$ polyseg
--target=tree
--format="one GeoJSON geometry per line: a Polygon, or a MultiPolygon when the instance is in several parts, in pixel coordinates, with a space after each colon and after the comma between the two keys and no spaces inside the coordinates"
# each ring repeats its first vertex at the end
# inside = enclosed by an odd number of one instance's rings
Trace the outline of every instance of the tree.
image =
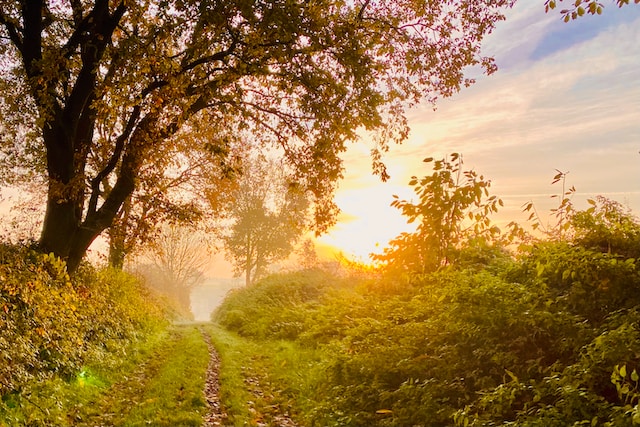
{"type": "Polygon", "coordinates": [[[432,102],[474,82],[462,73],[467,66],[478,65],[489,74],[496,69],[492,59],[480,56],[480,42],[514,0],[452,0],[436,2],[409,0],[403,2],[326,0],[321,2],[214,0],[149,0],[141,2],[98,0],[70,0],[66,2],[39,0],[5,0],[0,11],[0,52],[4,61],[0,71],[0,85],[3,133],[2,148],[15,168],[2,174],[12,181],[21,173],[39,173],[45,176],[48,184],[46,210],[39,242],[42,251],[53,252],[66,260],[70,271],[74,271],[92,241],[111,225],[138,184],[142,167],[151,167],[183,125],[198,121],[206,122],[216,139],[215,150],[228,145],[230,138],[240,138],[245,134],[259,135],[266,145],[278,146],[289,163],[295,166],[299,185],[312,191],[316,200],[315,221],[321,231],[335,219],[336,209],[330,198],[343,168],[339,155],[361,128],[377,135],[372,157],[375,172],[387,177],[380,157],[391,141],[401,141],[408,135],[405,108],[425,99],[432,102]]]}
{"type": "Polygon", "coordinates": [[[192,289],[202,283],[204,276],[204,269],[208,262],[206,245],[201,235],[196,232],[185,227],[166,225],[162,229],[158,236],[149,245],[144,257],[148,262],[136,266],[137,272],[146,278],[149,285],[175,301],[183,313],[190,313],[190,296],[192,289]]]}
{"type": "Polygon", "coordinates": [[[265,272],[268,266],[275,261],[286,258],[293,251],[294,245],[306,228],[308,205],[307,194],[286,179],[282,167],[273,161],[262,158],[258,158],[249,161],[235,191],[235,200],[229,214],[232,221],[228,234],[222,236],[228,256],[233,263],[237,273],[244,274],[246,286],[252,283],[265,272]]]}
{"type": "Polygon", "coordinates": [[[125,202],[108,231],[109,237],[109,265],[122,269],[126,257],[156,237],[156,225],[162,223],[182,224],[188,226],[219,214],[229,201],[230,189],[233,185],[233,179],[239,166],[241,147],[235,147],[219,152],[205,149],[207,135],[199,135],[191,129],[188,134],[180,134],[179,138],[188,140],[169,150],[153,166],[142,170],[138,186],[125,202]],[[200,145],[202,149],[184,150],[184,144],[200,145]],[[202,144],[193,144],[191,139],[199,137],[203,140],[202,144]]]}
{"type": "Polygon", "coordinates": [[[392,240],[383,253],[373,255],[373,259],[384,263],[388,266],[415,273],[425,273],[432,272],[443,266],[451,264],[454,253],[467,238],[499,231],[490,225],[489,214],[496,212],[503,202],[494,196],[489,196],[490,181],[472,170],[462,171],[463,160],[461,154],[453,153],[449,158],[434,161],[433,157],[424,159],[425,164],[433,162],[433,174],[419,179],[414,175],[409,183],[419,198],[418,202],[400,200],[396,195],[391,205],[401,210],[409,224],[419,220],[416,231],[412,233],[404,233],[392,240]]]}
{"type": "MultiPolygon", "coordinates": [[[[604,6],[603,4],[596,0],[576,0],[570,2],[569,8],[563,9],[560,12],[562,15],[564,22],[569,22],[570,20],[574,20],[585,15],[585,14],[598,15],[602,14],[604,6]]],[[[555,9],[563,0],[545,0],[545,12],[555,9]]],[[[629,4],[631,0],[614,0],[618,7],[622,7],[629,4]]],[[[635,4],[640,4],[640,0],[633,0],[635,4]]]]}

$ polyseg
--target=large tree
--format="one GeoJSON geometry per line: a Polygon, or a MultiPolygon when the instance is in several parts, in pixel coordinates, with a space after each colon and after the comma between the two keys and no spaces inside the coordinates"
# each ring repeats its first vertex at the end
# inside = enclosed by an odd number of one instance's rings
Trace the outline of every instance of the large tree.
{"type": "Polygon", "coordinates": [[[373,152],[374,170],[386,177],[379,155],[390,141],[403,141],[408,131],[404,114],[406,106],[452,94],[470,81],[463,74],[465,67],[478,65],[487,72],[495,70],[492,60],[480,56],[480,43],[513,0],[378,1],[374,0],[259,1],[233,0],[149,0],[137,2],[125,0],[3,0],[0,12],[0,79],[3,137],[2,148],[8,159],[15,159],[16,168],[2,176],[13,178],[15,173],[41,171],[49,183],[46,210],[39,244],[43,250],[53,252],[67,260],[69,269],[73,271],[94,239],[112,224],[138,183],[141,169],[150,166],[184,124],[196,120],[208,122],[212,135],[219,135],[212,149],[227,145],[237,134],[260,134],[260,140],[277,146],[297,169],[299,185],[312,191],[316,200],[316,223],[327,226],[335,215],[335,205],[329,201],[342,168],[339,156],[347,141],[357,139],[359,128],[375,133],[377,145],[373,152]]]}

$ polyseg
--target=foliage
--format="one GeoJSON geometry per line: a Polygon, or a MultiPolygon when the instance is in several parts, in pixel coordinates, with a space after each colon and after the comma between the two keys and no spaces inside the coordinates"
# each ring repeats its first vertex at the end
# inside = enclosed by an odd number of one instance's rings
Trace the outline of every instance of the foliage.
{"type": "MultiPolygon", "coordinates": [[[[392,269],[417,273],[433,272],[439,268],[454,263],[456,249],[460,248],[465,240],[472,236],[478,237],[484,234],[490,235],[499,231],[490,225],[489,214],[496,212],[502,201],[494,196],[489,196],[490,182],[472,170],[462,171],[463,160],[461,154],[453,153],[450,157],[435,161],[433,165],[433,174],[419,179],[414,176],[409,183],[418,197],[418,202],[402,200],[395,196],[391,206],[398,208],[407,219],[408,223],[418,222],[416,231],[412,233],[404,233],[392,240],[382,254],[373,255],[373,259],[383,263],[392,269]]],[[[424,163],[431,163],[434,158],[425,158],[424,163]]]]}
{"type": "MultiPolygon", "coordinates": [[[[288,340],[266,359],[286,359],[287,347],[314,349],[297,384],[316,384],[310,387],[292,386],[291,404],[301,424],[336,426],[452,426],[553,426],[582,425],[614,427],[637,425],[640,419],[638,408],[638,377],[640,369],[640,277],[637,260],[639,221],[620,205],[600,197],[586,211],[566,211],[562,215],[563,232],[525,246],[512,257],[499,247],[481,239],[463,244],[452,264],[428,273],[408,277],[401,274],[360,276],[341,283],[335,280],[320,296],[286,298],[294,293],[293,284],[303,293],[313,285],[301,276],[295,282],[286,276],[272,277],[268,287],[257,285],[236,291],[221,306],[214,320],[265,348],[276,343],[275,338],[288,340]],[[296,325],[290,330],[282,325],[296,325]]],[[[277,366],[268,367],[266,377],[276,378],[277,366]]],[[[295,385],[294,379],[284,376],[282,382],[295,385]]]]}
{"type": "Polygon", "coordinates": [[[332,284],[334,277],[320,270],[309,270],[281,275],[271,275],[251,286],[236,290],[232,290],[223,303],[212,315],[212,319],[230,330],[234,331],[241,335],[261,339],[269,338],[274,339],[283,338],[294,339],[302,329],[305,318],[305,312],[299,308],[317,301],[327,290],[332,284]]]}
{"type": "Polygon", "coordinates": [[[467,407],[456,415],[457,425],[495,425],[495,421],[508,423],[515,426],[556,426],[577,425],[630,426],[638,424],[637,405],[637,374],[633,367],[638,365],[639,344],[638,313],[635,309],[613,313],[599,335],[579,349],[576,359],[539,380],[513,378],[484,394],[473,407],[467,407]]]}
{"type": "MultiPolygon", "coordinates": [[[[217,215],[230,201],[231,188],[238,168],[239,154],[243,147],[234,147],[218,148],[211,145],[210,137],[205,129],[198,129],[191,126],[188,130],[178,134],[166,148],[165,152],[155,153],[152,165],[142,169],[137,186],[133,193],[126,199],[108,231],[109,241],[109,264],[114,267],[123,268],[126,258],[143,252],[150,242],[162,237],[162,225],[169,223],[177,227],[188,228],[199,222],[204,222],[217,215]]],[[[110,186],[106,180],[103,185],[110,186]]]]}
{"type": "Polygon", "coordinates": [[[567,184],[566,180],[569,172],[564,172],[556,170],[557,174],[554,177],[551,184],[561,183],[562,188],[560,195],[555,194],[550,197],[559,199],[557,207],[551,209],[551,215],[557,219],[554,224],[545,224],[531,200],[523,205],[523,211],[530,213],[527,221],[532,221],[532,228],[535,230],[540,230],[549,237],[562,240],[567,232],[571,229],[570,219],[575,213],[572,201],[572,197],[576,190],[572,185],[569,189],[565,188],[567,184]]]}
{"type": "Polygon", "coordinates": [[[593,200],[588,200],[591,207],[585,211],[576,213],[572,218],[572,223],[575,243],[581,246],[604,253],[617,255],[626,259],[633,258],[640,258],[640,227],[638,227],[638,218],[632,215],[630,211],[617,202],[600,196],[593,200]]]}
{"type": "MultiPolygon", "coordinates": [[[[587,14],[594,15],[601,15],[604,7],[603,4],[596,0],[576,0],[569,3],[573,3],[567,9],[563,9],[560,11],[564,22],[569,22],[570,20],[574,20],[587,14]]],[[[555,9],[563,0],[545,0],[545,12],[555,9]]],[[[631,0],[614,0],[618,7],[622,7],[629,4],[631,0]]],[[[640,0],[633,0],[635,4],[639,4],[640,0]]]]}
{"type": "Polygon", "coordinates": [[[58,378],[62,380],[72,380],[87,361],[122,352],[132,342],[164,325],[165,313],[156,300],[133,277],[114,270],[96,271],[85,265],[71,281],[66,271],[65,263],[53,255],[43,255],[24,247],[1,245],[0,250],[0,334],[0,396],[26,396],[33,385],[41,381],[58,378]]]}
{"type": "Polygon", "coordinates": [[[409,133],[404,109],[424,99],[432,102],[474,82],[463,75],[466,67],[476,65],[489,74],[497,68],[491,58],[480,56],[480,42],[503,17],[502,12],[513,0],[472,2],[465,0],[427,3],[415,0],[398,3],[336,1],[306,2],[184,1],[173,0],[144,2],[85,0],[64,3],[42,0],[25,2],[14,0],[5,1],[0,15],[0,52],[6,60],[0,76],[2,126],[8,129],[0,146],[14,167],[2,177],[10,180],[26,172],[42,177],[49,183],[46,211],[40,242],[45,253],[50,251],[67,260],[70,271],[74,271],[91,242],[112,223],[137,184],[165,168],[177,135],[188,127],[207,123],[212,151],[223,153],[247,134],[268,146],[278,146],[289,164],[296,169],[300,185],[315,194],[315,222],[321,231],[333,222],[337,209],[330,199],[342,169],[340,154],[361,128],[374,134],[377,145],[373,153],[374,170],[384,177],[388,176],[379,157],[391,141],[402,141],[409,133]]]}
{"type": "Polygon", "coordinates": [[[39,255],[25,249],[8,247],[3,245],[0,249],[0,325],[0,395],[19,390],[28,382],[40,378],[46,378],[56,375],[69,376],[78,370],[82,364],[86,337],[90,324],[86,324],[84,316],[90,314],[83,306],[86,300],[72,285],[63,263],[53,255],[39,255]]]}
{"type": "Polygon", "coordinates": [[[287,174],[283,165],[265,158],[260,157],[248,160],[233,195],[235,200],[229,210],[228,216],[232,223],[222,237],[228,258],[233,264],[237,274],[244,274],[246,286],[265,275],[270,264],[283,259],[290,255],[296,242],[307,228],[308,218],[309,198],[307,193],[292,181],[293,177],[287,174]]]}

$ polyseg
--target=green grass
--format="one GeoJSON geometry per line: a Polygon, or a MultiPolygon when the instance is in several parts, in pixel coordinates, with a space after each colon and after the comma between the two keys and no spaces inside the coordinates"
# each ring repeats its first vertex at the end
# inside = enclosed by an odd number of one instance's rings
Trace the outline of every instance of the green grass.
{"type": "Polygon", "coordinates": [[[75,378],[68,380],[56,379],[34,384],[19,396],[6,396],[0,404],[0,426],[90,426],[101,425],[133,427],[138,426],[201,426],[206,407],[204,392],[204,383],[209,358],[208,349],[197,326],[175,326],[168,332],[158,334],[127,350],[125,359],[95,361],[75,378]]]}
{"type": "Polygon", "coordinates": [[[321,355],[317,350],[304,348],[290,341],[272,340],[257,341],[243,338],[216,325],[209,325],[207,329],[221,359],[220,375],[221,387],[221,399],[228,415],[230,424],[235,426],[254,425],[261,423],[272,424],[275,415],[286,413],[303,425],[307,424],[317,396],[322,391],[317,387],[322,384],[321,355]]]}
{"type": "Polygon", "coordinates": [[[198,426],[202,424],[202,418],[206,410],[206,403],[204,394],[205,376],[209,358],[208,349],[199,331],[193,327],[181,327],[183,335],[174,341],[174,345],[163,349],[164,362],[154,371],[155,375],[150,377],[141,393],[141,401],[132,408],[122,424],[130,427],[151,425],[158,426],[198,426]]]}

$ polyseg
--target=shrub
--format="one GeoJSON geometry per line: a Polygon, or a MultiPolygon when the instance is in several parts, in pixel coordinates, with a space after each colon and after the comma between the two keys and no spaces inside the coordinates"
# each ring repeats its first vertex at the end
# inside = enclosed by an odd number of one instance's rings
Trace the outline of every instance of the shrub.
{"type": "Polygon", "coordinates": [[[232,290],[223,303],[212,315],[212,320],[227,328],[244,336],[256,338],[278,338],[295,339],[304,329],[304,323],[307,316],[305,307],[312,305],[316,301],[332,286],[337,279],[328,273],[318,270],[308,270],[297,272],[269,276],[253,285],[240,289],[232,290]]]}
{"type": "Polygon", "coordinates": [[[135,279],[125,273],[113,270],[96,271],[87,266],[71,279],[67,273],[65,263],[52,255],[38,253],[23,246],[0,245],[0,397],[10,393],[20,393],[31,381],[40,381],[56,376],[67,379],[74,377],[88,357],[100,357],[101,352],[107,351],[111,352],[118,351],[141,334],[164,324],[164,313],[157,303],[141,286],[135,279]]]}

